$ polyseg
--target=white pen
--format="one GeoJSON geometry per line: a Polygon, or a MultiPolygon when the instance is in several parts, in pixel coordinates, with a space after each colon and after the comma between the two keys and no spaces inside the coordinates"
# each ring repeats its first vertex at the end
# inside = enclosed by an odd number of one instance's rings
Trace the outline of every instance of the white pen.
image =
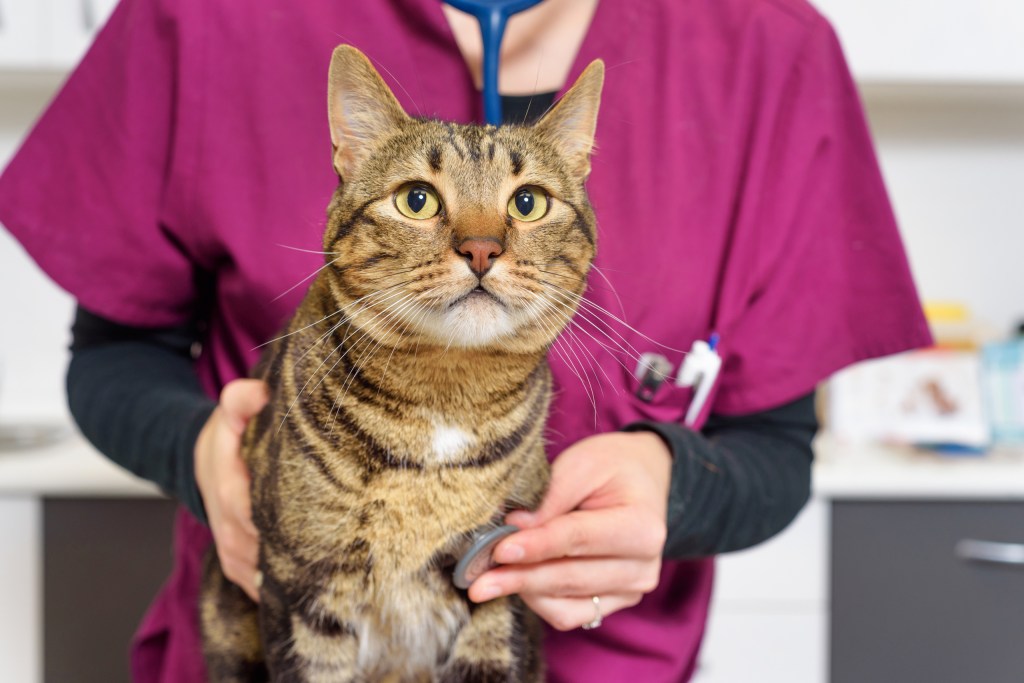
{"type": "Polygon", "coordinates": [[[710,396],[722,366],[722,359],[717,350],[720,337],[717,333],[712,333],[708,341],[698,340],[694,342],[681,367],[676,382],[677,386],[694,387],[694,394],[684,420],[686,426],[695,427],[710,396]]]}

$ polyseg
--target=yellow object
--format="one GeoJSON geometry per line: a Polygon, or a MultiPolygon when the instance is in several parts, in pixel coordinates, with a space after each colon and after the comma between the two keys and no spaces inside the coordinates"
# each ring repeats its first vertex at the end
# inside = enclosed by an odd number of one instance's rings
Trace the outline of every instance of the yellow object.
{"type": "Polygon", "coordinates": [[[965,322],[970,319],[970,311],[965,305],[954,302],[925,302],[923,306],[925,314],[929,322],[934,323],[942,323],[965,322]]]}
{"type": "Polygon", "coordinates": [[[923,303],[923,308],[937,346],[944,349],[967,350],[974,350],[979,348],[981,340],[981,331],[976,323],[972,318],[970,310],[966,305],[955,302],[932,301],[923,303]]]}

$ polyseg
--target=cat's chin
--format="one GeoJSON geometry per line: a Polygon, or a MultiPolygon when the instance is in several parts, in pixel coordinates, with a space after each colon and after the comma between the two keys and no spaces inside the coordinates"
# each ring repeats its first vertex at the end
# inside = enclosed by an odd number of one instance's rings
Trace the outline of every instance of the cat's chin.
{"type": "Polygon", "coordinates": [[[474,291],[465,296],[447,309],[424,320],[423,325],[431,335],[444,344],[458,347],[477,348],[492,345],[516,333],[516,326],[505,305],[492,295],[482,291],[474,291]]]}

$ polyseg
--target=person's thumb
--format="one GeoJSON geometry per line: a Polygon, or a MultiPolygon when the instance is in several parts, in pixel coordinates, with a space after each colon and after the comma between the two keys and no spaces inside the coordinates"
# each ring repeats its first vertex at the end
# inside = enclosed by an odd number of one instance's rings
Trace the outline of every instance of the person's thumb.
{"type": "Polygon", "coordinates": [[[250,379],[237,379],[225,385],[220,397],[220,403],[228,423],[236,433],[241,433],[249,419],[258,413],[266,404],[269,399],[269,392],[267,386],[262,380],[250,379]]]}

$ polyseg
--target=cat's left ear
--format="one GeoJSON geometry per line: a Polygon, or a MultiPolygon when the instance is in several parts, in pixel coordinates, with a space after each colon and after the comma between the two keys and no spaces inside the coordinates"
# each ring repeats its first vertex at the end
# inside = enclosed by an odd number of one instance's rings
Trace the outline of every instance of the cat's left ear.
{"type": "Polygon", "coordinates": [[[334,49],[329,74],[328,111],[334,155],[333,159],[335,170],[342,179],[350,176],[359,162],[364,158],[375,141],[397,131],[409,118],[393,94],[365,55],[354,47],[342,45],[334,49]]]}
{"type": "Polygon", "coordinates": [[[550,135],[550,140],[573,165],[574,171],[585,177],[590,173],[590,156],[594,143],[596,124],[605,69],[603,61],[599,59],[590,63],[567,93],[544,116],[536,125],[537,129],[550,135]]]}

